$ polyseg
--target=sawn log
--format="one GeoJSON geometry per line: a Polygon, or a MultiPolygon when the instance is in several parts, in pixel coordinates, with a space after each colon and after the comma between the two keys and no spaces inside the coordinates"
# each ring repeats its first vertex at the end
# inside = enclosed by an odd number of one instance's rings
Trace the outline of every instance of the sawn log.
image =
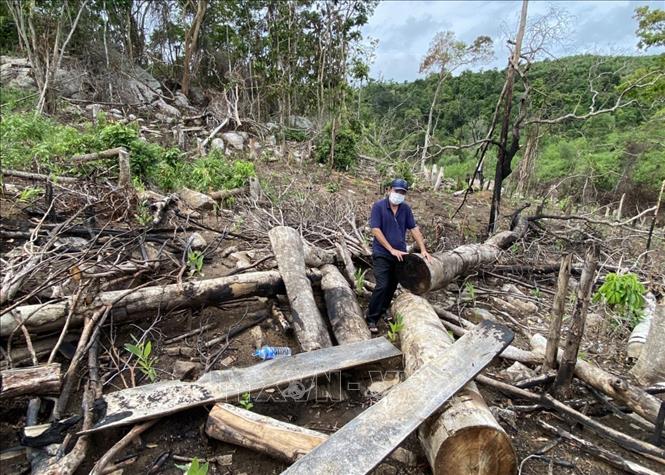
{"type": "Polygon", "coordinates": [[[328,264],[321,267],[322,277],[321,284],[326,304],[326,308],[334,336],[339,344],[345,344],[357,341],[369,340],[371,336],[355,294],[336,266],[328,264]]]}
{"type": "Polygon", "coordinates": [[[268,233],[280,274],[284,282],[292,311],[294,332],[304,352],[332,346],[332,342],[324,320],[316,304],[310,282],[306,275],[305,257],[303,241],[296,229],[284,226],[279,226],[271,229],[268,233]]]}
{"type": "MultiPolygon", "coordinates": [[[[517,460],[510,439],[491,413],[474,382],[469,382],[446,403],[440,412],[425,421],[420,427],[418,433],[420,441],[434,474],[453,473],[467,473],[491,475],[513,474],[516,470],[517,460]]],[[[404,359],[405,373],[409,376],[425,365],[445,357],[453,342],[432,306],[423,298],[404,291],[395,300],[391,308],[393,315],[402,315],[404,325],[400,337],[404,359]]]]}
{"type": "Polygon", "coordinates": [[[453,281],[456,277],[469,272],[483,265],[491,264],[497,260],[503,250],[508,248],[516,241],[526,234],[528,227],[528,221],[521,217],[512,231],[504,231],[494,235],[481,244],[469,244],[458,247],[452,250],[432,254],[432,259],[429,263],[417,254],[409,254],[405,256],[403,262],[399,264],[397,274],[401,285],[416,294],[421,294],[444,287],[453,281]]]}
{"type": "Polygon", "coordinates": [[[424,364],[402,383],[393,388],[384,398],[366,410],[335,433],[324,443],[320,445],[282,473],[292,475],[304,475],[330,473],[343,473],[347,475],[359,475],[368,473],[428,417],[485,367],[511,342],[514,334],[506,327],[489,322],[483,322],[449,348],[445,354],[439,355],[438,359],[424,364]]]}

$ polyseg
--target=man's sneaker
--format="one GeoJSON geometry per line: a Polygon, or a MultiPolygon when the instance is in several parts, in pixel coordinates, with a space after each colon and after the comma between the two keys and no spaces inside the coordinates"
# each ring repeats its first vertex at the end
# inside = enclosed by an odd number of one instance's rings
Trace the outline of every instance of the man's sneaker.
{"type": "Polygon", "coordinates": [[[378,330],[379,331],[376,323],[374,322],[368,322],[368,324],[367,324],[371,334],[378,334],[378,330]]]}

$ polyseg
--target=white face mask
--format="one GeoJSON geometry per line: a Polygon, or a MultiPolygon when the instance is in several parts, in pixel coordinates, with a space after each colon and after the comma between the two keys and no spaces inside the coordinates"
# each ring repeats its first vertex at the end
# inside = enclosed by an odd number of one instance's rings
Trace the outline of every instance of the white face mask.
{"type": "Polygon", "coordinates": [[[399,205],[404,202],[405,198],[405,195],[392,191],[389,196],[389,200],[391,204],[395,205],[399,205]]]}

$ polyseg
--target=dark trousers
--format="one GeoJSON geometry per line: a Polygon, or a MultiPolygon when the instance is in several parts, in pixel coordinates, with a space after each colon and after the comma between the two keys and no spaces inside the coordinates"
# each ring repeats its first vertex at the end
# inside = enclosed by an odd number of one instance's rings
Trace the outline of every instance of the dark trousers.
{"type": "Polygon", "coordinates": [[[370,299],[367,317],[368,323],[376,323],[389,307],[398,284],[396,272],[397,261],[396,257],[373,254],[373,269],[376,282],[376,286],[370,299]]]}

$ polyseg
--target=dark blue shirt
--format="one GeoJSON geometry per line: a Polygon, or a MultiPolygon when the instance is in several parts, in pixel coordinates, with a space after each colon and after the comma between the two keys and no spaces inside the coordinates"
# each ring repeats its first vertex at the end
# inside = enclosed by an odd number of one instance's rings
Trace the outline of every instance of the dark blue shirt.
{"type": "MultiPolygon", "coordinates": [[[[388,198],[385,198],[374,203],[372,207],[370,222],[370,227],[380,229],[391,246],[395,249],[406,252],[406,230],[416,228],[416,222],[411,207],[405,203],[399,204],[396,215],[392,212],[388,198]]],[[[390,255],[389,251],[380,244],[376,238],[373,241],[373,253],[381,255],[390,255]]]]}

